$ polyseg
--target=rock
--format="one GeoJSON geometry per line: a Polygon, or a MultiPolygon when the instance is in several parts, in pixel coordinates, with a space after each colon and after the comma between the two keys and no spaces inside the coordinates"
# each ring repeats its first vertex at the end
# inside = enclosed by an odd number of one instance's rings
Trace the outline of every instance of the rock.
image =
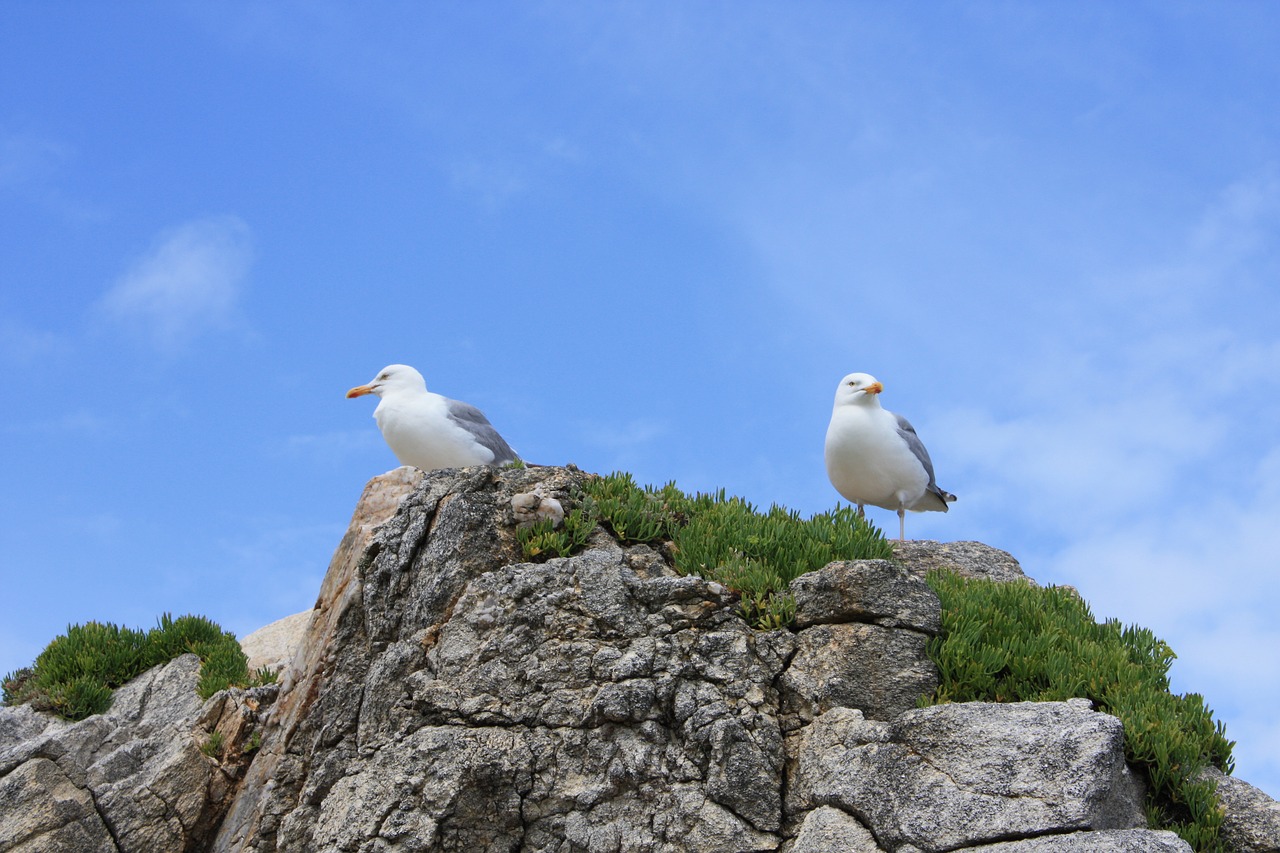
{"type": "Polygon", "coordinates": [[[26,719],[26,723],[0,725],[0,730],[12,735],[0,741],[0,849],[55,850],[184,851],[202,848],[224,813],[241,767],[240,754],[249,731],[259,720],[257,709],[268,703],[275,689],[222,692],[203,704],[195,692],[201,663],[190,653],[151,670],[115,691],[109,711],[75,723],[50,719],[40,726],[29,708],[0,708],[0,717],[26,719]],[[210,759],[200,748],[214,729],[225,729],[224,748],[232,757],[226,762],[210,759]]]}
{"type": "Polygon", "coordinates": [[[967,541],[944,543],[927,540],[916,540],[904,542],[894,542],[894,561],[914,574],[923,577],[932,569],[949,569],[964,577],[986,579],[1005,582],[1035,583],[1026,576],[1015,558],[1007,552],[976,542],[967,541]]]}
{"type": "Polygon", "coordinates": [[[632,556],[609,540],[575,557],[535,564],[518,561],[509,502],[542,479],[544,493],[567,492],[574,474],[553,469],[467,469],[430,474],[360,554],[336,559],[324,586],[342,595],[319,603],[329,636],[280,704],[280,727],[250,771],[252,786],[224,825],[215,849],[355,849],[415,837],[430,850],[508,849],[541,838],[532,849],[620,844],[625,849],[685,849],[691,838],[704,850],[775,849],[780,841],[783,744],[773,684],[795,643],[789,632],[755,632],[739,618],[727,589],[696,577],[640,576],[630,566],[649,562],[650,548],[632,556]]]}
{"type": "Polygon", "coordinates": [[[1141,829],[1130,829],[1071,833],[965,848],[972,853],[1083,853],[1191,853],[1193,848],[1173,832],[1141,829]]]}
{"type": "Polygon", "coordinates": [[[822,569],[804,574],[792,581],[789,588],[796,601],[795,627],[802,629],[816,624],[862,622],[893,628],[906,628],[935,636],[941,628],[940,601],[921,576],[891,562],[883,560],[833,561],[822,569]]]}
{"type": "Polygon", "coordinates": [[[890,723],[870,723],[857,711],[835,708],[789,739],[793,781],[787,806],[794,812],[831,804],[857,817],[888,850],[910,844],[922,851],[944,851],[1007,839],[1086,830],[1144,827],[1140,788],[1124,763],[1121,722],[1073,700],[1065,703],[965,704],[935,706],[906,712],[890,723]]]}
{"type": "Polygon", "coordinates": [[[830,806],[823,806],[812,811],[807,814],[794,840],[780,849],[782,853],[831,853],[836,850],[845,853],[882,853],[882,849],[876,843],[874,837],[856,818],[830,806]]]}
{"type": "MultiPolygon", "coordinates": [[[[588,475],[574,468],[475,468],[428,472],[400,468],[370,482],[330,565],[314,609],[246,637],[257,666],[285,664],[278,687],[226,691],[201,704],[194,694],[197,662],[182,657],[118,690],[109,713],[74,724],[23,708],[0,708],[0,850],[351,851],[622,851],[644,853],[687,851],[1007,851],[1186,851],[1174,835],[1144,829],[1140,787],[1124,764],[1120,723],[1085,702],[914,706],[938,678],[925,648],[939,624],[937,599],[920,578],[929,566],[950,565],[969,575],[1029,583],[1008,555],[975,543],[906,543],[897,560],[836,562],[791,584],[799,616],[794,630],[758,631],[741,620],[734,591],[672,570],[670,544],[623,546],[598,527],[582,554],[535,563],[523,559],[515,530],[549,501],[570,509],[588,475]]],[[[1236,780],[1220,780],[1236,851],[1273,850],[1274,803],[1236,780]]]]}
{"type": "Polygon", "coordinates": [[[1225,815],[1220,835],[1235,853],[1275,853],[1280,850],[1280,804],[1265,793],[1243,781],[1224,774],[1215,768],[1210,767],[1202,772],[1203,777],[1214,781],[1225,815]]]}
{"type": "Polygon", "coordinates": [[[75,783],[52,760],[36,757],[20,764],[0,781],[0,851],[104,851],[118,849],[95,807],[91,793],[75,783]]]}
{"type": "Polygon", "coordinates": [[[939,674],[926,653],[927,638],[940,630],[940,601],[923,579],[885,560],[836,561],[792,581],[789,588],[796,601],[795,627],[799,629],[796,653],[781,681],[787,729],[797,726],[834,707],[857,708],[873,719],[889,719],[916,706],[920,697],[936,690],[939,674]]]}
{"type": "Polygon", "coordinates": [[[516,494],[510,499],[514,518],[518,527],[527,527],[544,520],[551,520],[553,528],[560,527],[565,515],[561,502],[555,498],[544,495],[538,487],[533,492],[516,494]]]}
{"type": "Polygon", "coordinates": [[[938,671],[926,652],[927,636],[919,632],[857,623],[814,626],[799,632],[796,653],[781,680],[785,712],[799,716],[797,720],[788,719],[787,728],[811,721],[818,715],[835,707],[856,708],[872,719],[887,720],[916,707],[921,697],[932,693],[938,686],[938,671]]]}
{"type": "Polygon", "coordinates": [[[263,668],[277,674],[292,662],[300,647],[313,611],[307,610],[270,623],[239,640],[241,647],[248,659],[248,667],[251,674],[263,668]]]}

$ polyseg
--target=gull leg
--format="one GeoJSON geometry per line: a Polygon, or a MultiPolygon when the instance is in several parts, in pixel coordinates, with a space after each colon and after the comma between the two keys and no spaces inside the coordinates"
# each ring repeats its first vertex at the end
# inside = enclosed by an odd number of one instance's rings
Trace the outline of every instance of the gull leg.
{"type": "Polygon", "coordinates": [[[857,504],[856,516],[861,519],[865,519],[864,508],[862,504],[857,504]]]}
{"type": "Polygon", "coordinates": [[[899,508],[897,512],[900,522],[900,542],[905,541],[905,508],[899,508]]]}

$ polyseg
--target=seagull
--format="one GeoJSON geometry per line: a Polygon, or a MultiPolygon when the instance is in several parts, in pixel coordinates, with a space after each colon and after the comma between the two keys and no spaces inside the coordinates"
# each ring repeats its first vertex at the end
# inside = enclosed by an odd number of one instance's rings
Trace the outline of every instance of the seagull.
{"type": "Polygon", "coordinates": [[[383,368],[370,383],[350,389],[346,394],[347,399],[372,394],[381,399],[373,415],[388,445],[401,463],[424,470],[481,465],[504,465],[518,460],[518,455],[499,434],[482,412],[472,405],[429,392],[420,372],[408,365],[394,364],[383,368]]]}
{"type": "Polygon", "coordinates": [[[896,511],[900,521],[900,542],[905,540],[905,511],[948,511],[948,504],[957,497],[937,487],[931,458],[912,425],[903,417],[881,407],[879,397],[884,385],[866,373],[851,373],[843,378],[838,386],[825,442],[825,462],[830,482],[843,497],[856,505],[859,517],[864,517],[863,505],[867,504],[896,511]]]}

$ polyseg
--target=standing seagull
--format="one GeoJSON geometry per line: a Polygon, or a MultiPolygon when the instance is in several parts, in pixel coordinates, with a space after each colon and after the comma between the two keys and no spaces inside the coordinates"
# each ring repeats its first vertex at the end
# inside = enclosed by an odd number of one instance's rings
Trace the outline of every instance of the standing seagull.
{"type": "Polygon", "coordinates": [[[882,384],[866,373],[852,373],[843,378],[838,387],[825,443],[825,462],[830,481],[842,496],[857,506],[861,518],[864,503],[896,511],[900,520],[900,541],[905,540],[905,510],[948,512],[948,505],[957,497],[937,487],[930,457],[911,424],[903,417],[882,408],[878,396],[883,390],[882,384]]]}
{"type": "Polygon", "coordinates": [[[472,405],[428,392],[422,375],[415,368],[405,365],[393,364],[382,369],[370,383],[350,389],[346,394],[347,399],[374,393],[380,398],[374,417],[388,445],[401,463],[426,470],[477,465],[504,465],[518,460],[517,454],[498,433],[481,411],[472,405]]]}

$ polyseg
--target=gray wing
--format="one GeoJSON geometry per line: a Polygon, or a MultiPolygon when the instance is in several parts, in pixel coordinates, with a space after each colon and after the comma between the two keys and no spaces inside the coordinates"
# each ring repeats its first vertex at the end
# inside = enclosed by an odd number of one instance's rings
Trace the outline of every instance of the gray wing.
{"type": "Polygon", "coordinates": [[[468,403],[446,398],[448,416],[452,421],[466,430],[483,446],[490,450],[495,456],[490,464],[501,465],[518,460],[518,455],[502,437],[479,409],[468,403]]]}
{"type": "Polygon", "coordinates": [[[906,442],[909,448],[923,466],[928,476],[928,484],[926,490],[926,496],[921,502],[936,503],[936,509],[947,512],[947,503],[957,500],[955,496],[939,488],[936,483],[934,469],[928,452],[919,438],[914,428],[907,419],[900,415],[895,413],[899,436],[906,442]],[[930,495],[937,500],[931,500],[930,495]]]}

